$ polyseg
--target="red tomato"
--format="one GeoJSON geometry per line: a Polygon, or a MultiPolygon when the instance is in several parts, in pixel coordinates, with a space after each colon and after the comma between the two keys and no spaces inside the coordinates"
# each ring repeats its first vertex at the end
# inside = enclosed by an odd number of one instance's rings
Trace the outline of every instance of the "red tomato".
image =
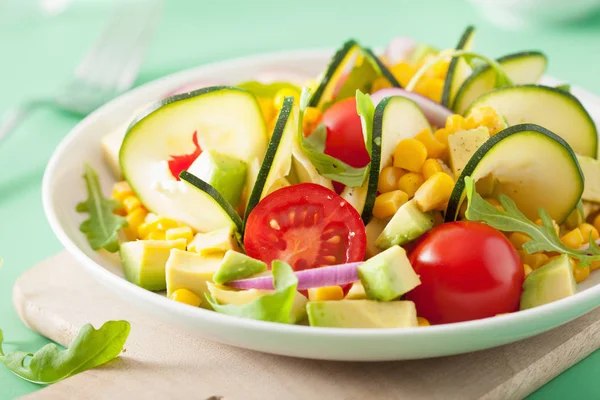
{"type": "Polygon", "coordinates": [[[502,233],[485,224],[473,222],[453,222],[440,225],[429,232],[419,240],[409,256],[412,265],[423,283],[407,294],[407,299],[415,302],[418,314],[433,323],[448,323],[480,319],[518,310],[524,275],[523,266],[515,249],[502,233]]]}
{"type": "Polygon", "coordinates": [[[307,183],[281,188],[266,197],[252,210],[247,220],[244,241],[244,245],[249,256],[259,259],[270,265],[273,260],[282,260],[288,262],[296,271],[328,265],[359,261],[364,259],[366,247],[366,236],[364,224],[356,210],[342,198],[332,191],[319,185],[307,183]]]}

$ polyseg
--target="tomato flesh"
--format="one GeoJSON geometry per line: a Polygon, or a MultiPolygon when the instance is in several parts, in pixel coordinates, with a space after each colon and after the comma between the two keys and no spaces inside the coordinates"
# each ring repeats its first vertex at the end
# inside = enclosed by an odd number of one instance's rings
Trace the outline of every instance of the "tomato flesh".
{"type": "Polygon", "coordinates": [[[244,241],[244,245],[249,256],[259,259],[270,265],[273,260],[283,260],[290,264],[294,270],[301,270],[363,260],[366,248],[366,235],[364,225],[355,209],[343,199],[332,191],[319,185],[307,183],[281,188],[266,197],[252,210],[247,220],[244,241]]]}
{"type": "Polygon", "coordinates": [[[192,140],[195,147],[193,152],[189,154],[179,155],[171,155],[168,161],[168,166],[171,173],[177,180],[180,180],[179,175],[182,171],[187,170],[198,157],[202,152],[198,142],[197,131],[193,132],[192,140]]]}
{"type": "Polygon", "coordinates": [[[420,277],[422,283],[406,295],[407,299],[415,303],[418,314],[433,323],[440,324],[480,319],[518,310],[524,275],[523,266],[515,249],[502,233],[482,223],[470,222],[454,222],[440,225],[429,232],[420,239],[409,255],[410,261],[415,271],[420,277]]]}

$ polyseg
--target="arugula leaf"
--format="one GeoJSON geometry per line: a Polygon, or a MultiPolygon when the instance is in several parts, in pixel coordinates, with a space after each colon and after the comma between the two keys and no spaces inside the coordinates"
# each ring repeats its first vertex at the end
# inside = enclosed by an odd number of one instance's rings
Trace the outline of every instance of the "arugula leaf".
{"type": "Polygon", "coordinates": [[[55,343],[47,344],[34,354],[18,351],[6,354],[2,350],[3,335],[0,329],[0,363],[2,363],[16,375],[28,381],[38,384],[50,384],[76,374],[103,364],[117,357],[121,352],[128,336],[130,331],[130,324],[126,321],[108,321],[97,330],[90,324],[84,325],[67,350],[59,350],[55,343]],[[25,363],[29,358],[29,364],[25,363]]]}
{"type": "Polygon", "coordinates": [[[284,323],[291,323],[290,316],[296,292],[298,280],[290,265],[282,261],[277,260],[272,263],[274,293],[265,295],[245,305],[220,305],[210,293],[205,293],[205,297],[215,311],[225,314],[233,316],[264,321],[284,323]]]}
{"type": "Polygon", "coordinates": [[[600,249],[593,240],[587,250],[572,249],[563,244],[555,230],[552,219],[545,209],[539,208],[538,213],[542,221],[541,227],[529,220],[516,206],[513,200],[505,195],[500,195],[499,200],[505,211],[500,210],[487,202],[476,192],[474,180],[470,177],[466,177],[465,182],[468,205],[466,212],[467,219],[471,221],[481,221],[498,230],[511,232],[515,231],[524,233],[531,237],[531,241],[524,244],[523,249],[530,254],[540,252],[558,252],[579,260],[582,266],[588,266],[594,261],[600,260],[600,249]]]}
{"type": "Polygon", "coordinates": [[[80,225],[80,231],[87,235],[86,236],[93,250],[98,250],[103,248],[110,252],[115,252],[119,251],[118,233],[120,229],[127,226],[127,221],[124,217],[114,214],[114,211],[120,207],[120,203],[114,199],[108,199],[103,196],[97,174],[92,167],[86,164],[85,171],[83,176],[86,182],[88,196],[88,200],[77,204],[76,211],[82,213],[89,213],[90,217],[80,225]]]}
{"type": "MultiPolygon", "coordinates": [[[[319,174],[328,179],[340,182],[349,187],[359,187],[363,185],[369,170],[369,165],[359,168],[353,167],[336,158],[325,154],[325,146],[327,135],[327,131],[324,124],[320,124],[308,137],[304,137],[302,126],[303,117],[310,100],[310,92],[305,88],[302,93],[300,103],[298,141],[302,150],[316,168],[319,174]]],[[[372,124],[374,109],[370,96],[356,90],[357,110],[361,118],[366,147],[370,154],[371,147],[372,124]]]]}
{"type": "Polygon", "coordinates": [[[300,94],[300,88],[297,86],[287,82],[278,82],[268,83],[268,84],[256,81],[245,81],[247,82],[242,82],[236,85],[238,87],[246,90],[258,97],[271,98],[275,96],[279,90],[284,89],[289,89],[300,94]]]}

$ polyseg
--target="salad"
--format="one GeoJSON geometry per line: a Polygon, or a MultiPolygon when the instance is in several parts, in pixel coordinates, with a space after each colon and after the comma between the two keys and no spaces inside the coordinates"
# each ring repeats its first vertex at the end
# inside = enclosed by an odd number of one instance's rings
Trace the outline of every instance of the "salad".
{"type": "Polygon", "coordinates": [[[537,83],[547,68],[547,57],[539,51],[518,52],[494,60],[472,50],[475,28],[468,26],[455,48],[442,50],[404,38],[395,38],[381,56],[353,40],[343,43],[321,75],[299,82],[286,80],[233,82],[233,86],[185,87],[139,112],[130,124],[106,136],[101,145],[117,179],[109,199],[103,196],[95,170],[86,165],[84,176],[89,197],[76,208],[89,217],[80,227],[93,249],[119,253],[125,279],[149,291],[164,292],[174,301],[228,315],[272,322],[343,328],[404,328],[482,319],[536,307],[576,294],[578,284],[600,266],[600,166],[596,125],[566,84],[555,88],[537,83]]]}

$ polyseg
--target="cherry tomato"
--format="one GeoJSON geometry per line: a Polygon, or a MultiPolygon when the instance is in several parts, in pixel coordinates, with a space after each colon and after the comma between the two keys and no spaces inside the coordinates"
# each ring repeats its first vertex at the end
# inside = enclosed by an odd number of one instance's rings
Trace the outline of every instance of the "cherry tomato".
{"type": "Polygon", "coordinates": [[[252,210],[247,220],[244,241],[244,245],[248,255],[261,260],[270,265],[273,260],[282,260],[288,262],[294,270],[302,270],[323,266],[364,260],[366,245],[366,235],[364,225],[356,209],[331,190],[316,184],[305,183],[282,188],[267,196],[252,210]]]}
{"type": "Polygon", "coordinates": [[[515,249],[502,233],[487,225],[475,222],[453,222],[440,225],[429,232],[419,240],[409,256],[411,264],[420,278],[422,283],[406,295],[407,299],[415,303],[418,314],[433,323],[448,323],[480,319],[518,310],[524,275],[523,266],[515,249]]]}

